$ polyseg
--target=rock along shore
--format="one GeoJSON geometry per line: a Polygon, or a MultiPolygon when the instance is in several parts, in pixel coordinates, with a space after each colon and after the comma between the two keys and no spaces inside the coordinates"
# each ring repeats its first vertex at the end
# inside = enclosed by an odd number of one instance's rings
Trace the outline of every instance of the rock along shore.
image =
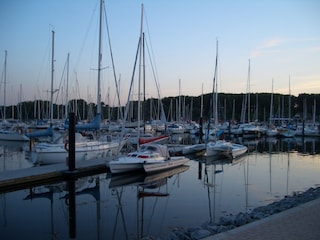
{"type": "Polygon", "coordinates": [[[268,217],[272,215],[297,206],[304,203],[320,198],[320,187],[316,188],[310,188],[304,192],[294,192],[292,196],[285,196],[281,201],[274,202],[266,206],[257,207],[250,212],[243,213],[241,212],[236,215],[231,215],[227,217],[221,217],[219,223],[205,223],[200,227],[178,228],[171,231],[166,238],[158,238],[148,237],[143,239],[153,239],[180,240],[197,240],[213,235],[227,231],[264,218],[268,217]]]}

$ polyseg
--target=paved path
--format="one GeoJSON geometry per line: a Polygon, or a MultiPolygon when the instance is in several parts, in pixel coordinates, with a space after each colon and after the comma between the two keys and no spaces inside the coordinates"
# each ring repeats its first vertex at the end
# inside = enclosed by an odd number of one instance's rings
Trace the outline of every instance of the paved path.
{"type": "Polygon", "coordinates": [[[261,220],[236,228],[232,230],[205,238],[205,240],[276,240],[282,240],[286,239],[293,240],[320,240],[320,198],[296,207],[271,216],[261,220]]]}

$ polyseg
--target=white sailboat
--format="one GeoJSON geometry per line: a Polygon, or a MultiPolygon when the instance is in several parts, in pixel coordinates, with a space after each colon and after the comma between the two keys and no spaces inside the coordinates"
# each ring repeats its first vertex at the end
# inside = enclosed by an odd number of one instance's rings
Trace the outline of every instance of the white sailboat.
{"type": "MultiPolygon", "coordinates": [[[[185,156],[174,157],[170,157],[169,152],[166,146],[160,144],[154,143],[146,143],[139,146],[139,142],[137,145],[137,150],[130,153],[125,157],[121,157],[115,160],[110,161],[105,164],[108,166],[112,174],[121,173],[135,171],[139,171],[143,170],[146,172],[151,172],[164,170],[170,168],[176,167],[182,165],[190,159],[183,157],[185,156]]],[[[143,27],[143,5],[142,3],[141,12],[141,23],[139,43],[138,50],[140,50],[140,68],[142,65],[141,63],[142,59],[143,27]]],[[[142,69],[139,69],[139,73],[138,102],[139,106],[140,106],[140,80],[142,69]]],[[[140,124],[140,107],[138,108],[138,124],[140,124]]],[[[140,131],[137,131],[138,139],[140,138],[140,131]]],[[[128,104],[127,106],[125,116],[127,115],[128,109],[128,104]]],[[[131,86],[129,92],[131,92],[131,86]]],[[[131,84],[132,87],[132,81],[131,84]]]]}
{"type": "MultiPolygon", "coordinates": [[[[233,143],[222,139],[216,139],[215,141],[211,141],[206,143],[206,149],[205,156],[210,157],[223,158],[227,157],[230,158],[235,158],[243,154],[247,151],[247,147],[242,145],[233,143]]],[[[216,53],[216,57],[215,70],[213,82],[213,92],[212,103],[214,116],[215,126],[216,127],[218,123],[217,101],[217,76],[218,54],[218,40],[217,42],[216,53]]],[[[216,132],[216,138],[220,137],[223,133],[223,130],[220,130],[216,132]]],[[[209,123],[207,131],[209,132],[209,123]]],[[[208,133],[207,135],[207,140],[208,138],[208,133]]]]}
{"type": "MultiPolygon", "coordinates": [[[[122,148],[125,144],[126,140],[124,139],[112,139],[112,137],[103,135],[96,139],[92,140],[88,140],[87,138],[83,137],[78,134],[75,145],[75,160],[77,161],[88,160],[96,158],[110,157],[118,154],[118,153],[122,148]]],[[[33,147],[32,151],[28,154],[28,158],[35,164],[48,164],[61,163],[66,162],[68,155],[68,140],[66,139],[61,143],[39,143],[33,147]]],[[[98,65],[98,81],[97,108],[97,114],[95,118],[91,123],[82,125],[76,125],[76,129],[79,130],[89,129],[100,130],[101,114],[101,104],[100,81],[101,64],[102,60],[101,46],[102,38],[101,40],[102,22],[103,0],[100,0],[100,21],[99,42],[98,65]]]]}
{"type": "Polygon", "coordinates": [[[266,135],[269,137],[275,137],[279,135],[279,132],[277,128],[273,126],[273,120],[272,122],[273,114],[273,78],[272,81],[272,90],[271,94],[270,107],[269,126],[266,132],[266,135]]]}
{"type": "Polygon", "coordinates": [[[5,51],[4,73],[4,94],[3,115],[3,119],[0,125],[0,140],[9,141],[27,141],[30,139],[23,133],[23,129],[21,127],[13,125],[6,120],[6,75],[7,55],[7,51],[5,51]]]}

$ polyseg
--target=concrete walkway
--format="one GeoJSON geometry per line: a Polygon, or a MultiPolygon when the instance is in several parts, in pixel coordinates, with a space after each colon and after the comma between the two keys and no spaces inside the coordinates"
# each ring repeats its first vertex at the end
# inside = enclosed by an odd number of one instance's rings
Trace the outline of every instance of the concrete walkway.
{"type": "Polygon", "coordinates": [[[223,233],[204,238],[204,240],[252,240],[282,240],[286,239],[291,240],[320,240],[320,198],[295,207],[271,216],[234,229],[223,233]]]}

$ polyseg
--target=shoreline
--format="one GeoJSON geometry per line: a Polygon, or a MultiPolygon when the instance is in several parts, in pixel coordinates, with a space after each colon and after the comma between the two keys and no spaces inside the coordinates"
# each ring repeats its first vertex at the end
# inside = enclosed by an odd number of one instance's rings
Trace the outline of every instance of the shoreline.
{"type": "Polygon", "coordinates": [[[211,237],[218,234],[240,227],[253,222],[264,219],[273,215],[298,206],[303,204],[320,198],[320,187],[312,187],[307,190],[303,192],[295,192],[291,195],[287,195],[282,199],[278,201],[273,202],[265,206],[256,207],[251,211],[245,213],[241,212],[236,215],[232,215],[225,217],[221,217],[219,222],[213,224],[208,222],[209,223],[205,223],[200,227],[192,227],[177,229],[168,234],[167,239],[171,240],[172,239],[202,239],[207,237],[211,237]]]}

